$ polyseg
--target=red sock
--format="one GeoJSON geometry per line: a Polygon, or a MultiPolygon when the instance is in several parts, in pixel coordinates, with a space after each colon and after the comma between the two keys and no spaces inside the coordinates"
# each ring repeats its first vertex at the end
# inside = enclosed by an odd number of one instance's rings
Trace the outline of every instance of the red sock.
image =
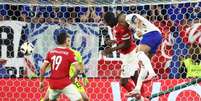
{"type": "Polygon", "coordinates": [[[133,82],[132,84],[131,81],[128,81],[126,85],[124,86],[123,87],[129,92],[133,90],[134,88],[133,82]]]}

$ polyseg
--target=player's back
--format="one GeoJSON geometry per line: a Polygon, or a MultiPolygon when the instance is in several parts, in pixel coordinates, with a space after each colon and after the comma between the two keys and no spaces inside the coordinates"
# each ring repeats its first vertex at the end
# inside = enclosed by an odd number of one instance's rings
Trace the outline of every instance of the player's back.
{"type": "Polygon", "coordinates": [[[73,51],[71,49],[62,47],[57,47],[59,48],[56,48],[48,52],[47,59],[51,65],[51,69],[50,82],[50,87],[53,89],[61,89],[65,87],[71,83],[70,79],[69,78],[69,72],[70,66],[73,62],[77,62],[75,60],[75,56],[73,51]]]}

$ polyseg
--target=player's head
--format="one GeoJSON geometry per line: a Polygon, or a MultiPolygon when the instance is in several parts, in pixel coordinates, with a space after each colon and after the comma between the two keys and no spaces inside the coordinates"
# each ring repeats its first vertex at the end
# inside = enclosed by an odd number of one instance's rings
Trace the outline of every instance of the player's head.
{"type": "Polygon", "coordinates": [[[55,36],[55,42],[57,45],[61,45],[69,43],[67,41],[69,40],[67,40],[69,36],[66,32],[61,32],[56,35],[55,36]]]}
{"type": "Polygon", "coordinates": [[[117,18],[114,13],[110,12],[108,12],[104,14],[104,21],[108,26],[113,27],[117,24],[118,20],[117,22],[117,18]]]}

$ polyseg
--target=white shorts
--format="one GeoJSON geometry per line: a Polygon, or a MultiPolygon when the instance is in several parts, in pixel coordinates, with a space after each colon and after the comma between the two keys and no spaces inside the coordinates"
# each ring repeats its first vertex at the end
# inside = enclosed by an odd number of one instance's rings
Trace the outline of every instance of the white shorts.
{"type": "Polygon", "coordinates": [[[121,73],[120,77],[123,78],[131,78],[129,77],[134,76],[135,71],[139,69],[138,61],[139,61],[137,58],[136,52],[135,49],[133,51],[127,54],[120,54],[120,58],[121,58],[123,64],[122,65],[121,69],[121,73]]]}
{"type": "Polygon", "coordinates": [[[48,88],[49,94],[49,98],[50,100],[54,100],[57,99],[58,96],[62,93],[70,99],[70,101],[76,101],[82,99],[81,95],[77,89],[76,89],[75,85],[71,84],[69,85],[63,89],[61,90],[57,90],[48,88]]]}

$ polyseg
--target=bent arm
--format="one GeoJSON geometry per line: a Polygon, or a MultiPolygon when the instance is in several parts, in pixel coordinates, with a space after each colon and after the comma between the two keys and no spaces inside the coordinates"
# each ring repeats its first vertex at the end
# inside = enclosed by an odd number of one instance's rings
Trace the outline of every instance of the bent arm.
{"type": "Polygon", "coordinates": [[[130,46],[130,40],[128,38],[126,41],[125,39],[123,43],[118,45],[118,46],[112,48],[112,51],[115,51],[120,49],[129,48],[130,46]]]}

